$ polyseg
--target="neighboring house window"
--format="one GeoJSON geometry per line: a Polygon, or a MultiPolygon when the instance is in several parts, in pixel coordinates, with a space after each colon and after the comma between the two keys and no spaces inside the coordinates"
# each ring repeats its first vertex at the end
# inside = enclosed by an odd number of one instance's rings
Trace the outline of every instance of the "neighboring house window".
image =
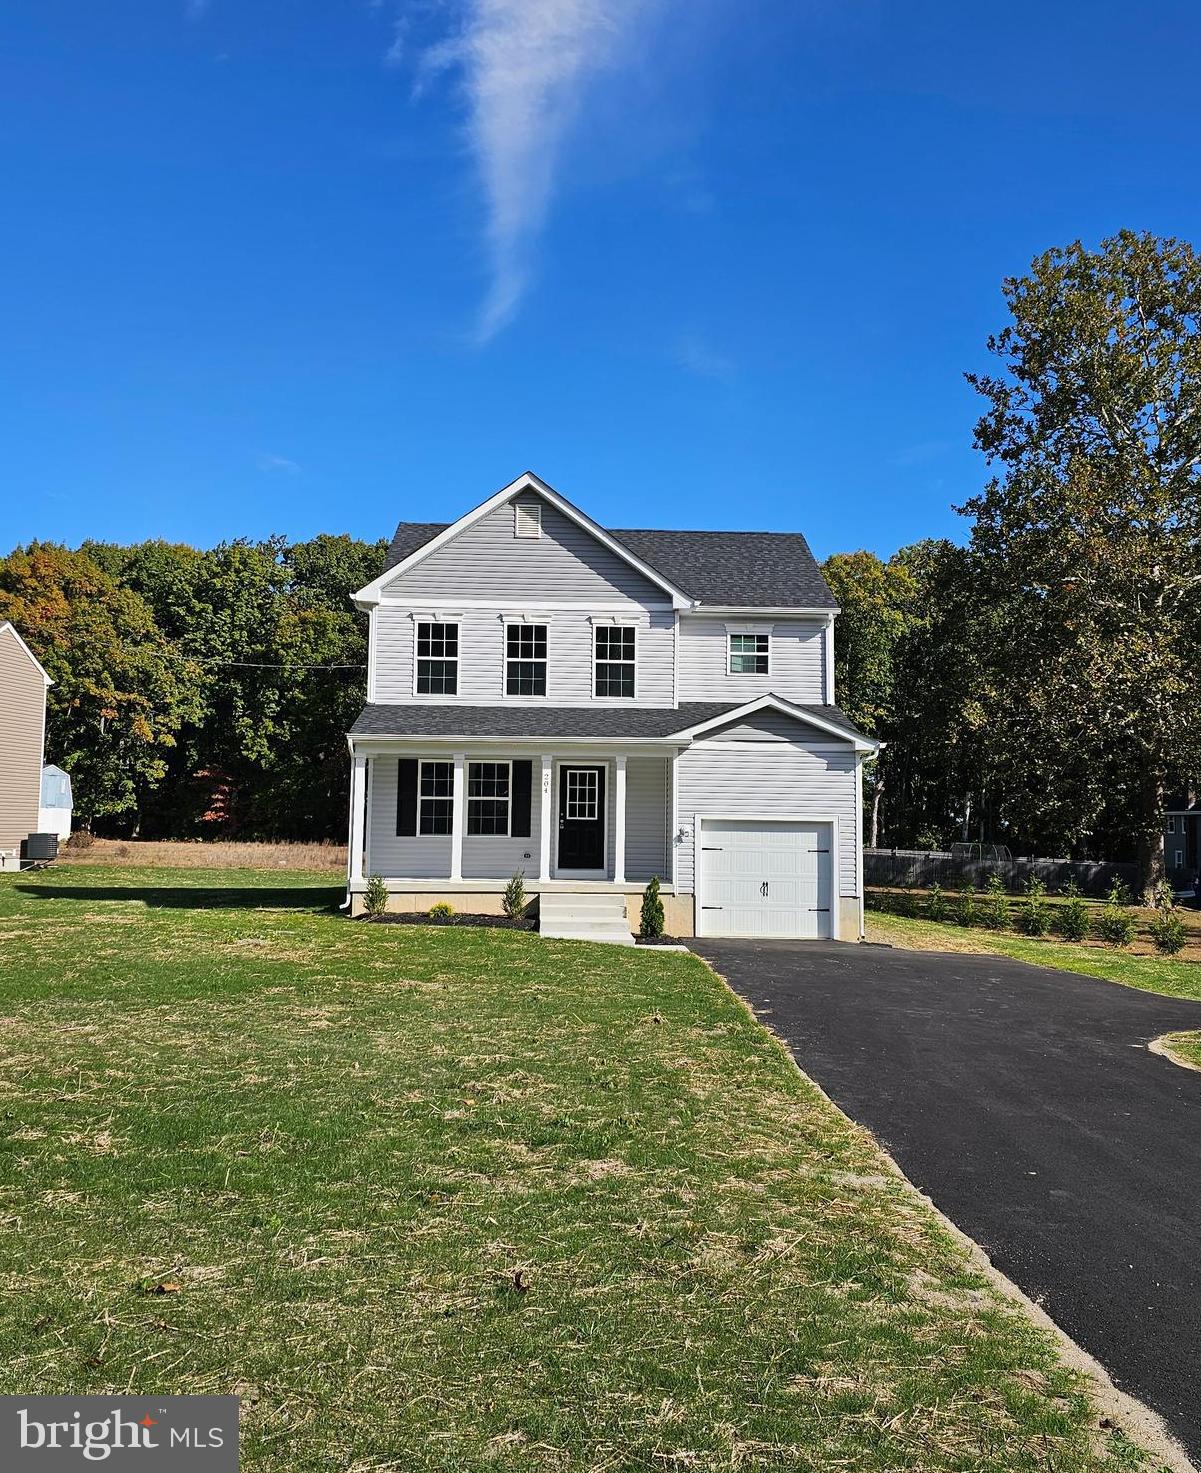
{"type": "Polygon", "coordinates": [[[455,695],[457,691],[459,625],[452,623],[431,623],[422,622],[417,624],[417,694],[422,695],[455,695]]]}
{"type": "Polygon", "coordinates": [[[1179,869],[1184,867],[1184,851],[1179,849],[1175,850],[1175,867],[1179,869]]]}
{"type": "Polygon", "coordinates": [[[1167,833],[1173,836],[1176,832],[1176,821],[1174,816],[1169,816],[1167,819],[1167,833]]]}
{"type": "Polygon", "coordinates": [[[420,761],[419,768],[418,799],[419,821],[418,832],[422,835],[449,835],[452,831],[453,785],[454,766],[452,762],[436,761],[420,761]]]}
{"type": "Polygon", "coordinates": [[[511,772],[509,762],[472,762],[468,764],[467,795],[467,834],[472,835],[508,835],[510,831],[511,772]]]}
{"type": "Polygon", "coordinates": [[[600,697],[614,697],[633,698],[635,694],[635,646],[636,632],[634,627],[598,625],[595,630],[595,696],[600,697]]]}
{"type": "Polygon", "coordinates": [[[506,694],[521,696],[545,696],[547,689],[547,625],[541,624],[509,623],[506,627],[506,694]]]}
{"type": "Polygon", "coordinates": [[[770,636],[765,633],[729,633],[728,638],[728,670],[730,674],[750,674],[765,675],[769,673],[770,648],[770,636]]]}

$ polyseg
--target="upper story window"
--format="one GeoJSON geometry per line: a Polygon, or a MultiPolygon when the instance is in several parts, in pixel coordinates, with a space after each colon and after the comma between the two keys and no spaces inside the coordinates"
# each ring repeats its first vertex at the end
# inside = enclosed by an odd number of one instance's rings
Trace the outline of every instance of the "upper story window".
{"type": "Polygon", "coordinates": [[[506,761],[468,763],[466,830],[469,835],[506,835],[510,834],[511,788],[511,764],[506,761]]]}
{"type": "Polygon", "coordinates": [[[505,693],[511,696],[545,696],[547,692],[547,626],[543,624],[509,623],[505,627],[506,649],[505,672],[505,693]]]}
{"type": "Polygon", "coordinates": [[[594,692],[597,697],[614,697],[633,698],[635,694],[636,654],[636,629],[632,626],[597,625],[595,629],[595,663],[594,692]]]}
{"type": "Polygon", "coordinates": [[[417,626],[417,657],[416,690],[419,695],[457,695],[459,640],[459,625],[454,623],[419,622],[417,626]]]}
{"type": "Polygon", "coordinates": [[[743,633],[729,632],[728,637],[728,674],[742,674],[769,675],[770,655],[770,635],[766,633],[743,633]]]}
{"type": "Polygon", "coordinates": [[[419,765],[418,794],[418,833],[422,835],[450,835],[452,830],[453,784],[454,763],[447,761],[421,761],[419,765]]]}
{"type": "Polygon", "coordinates": [[[1167,820],[1167,833],[1172,836],[1176,831],[1176,821],[1174,816],[1169,816],[1167,820]]]}

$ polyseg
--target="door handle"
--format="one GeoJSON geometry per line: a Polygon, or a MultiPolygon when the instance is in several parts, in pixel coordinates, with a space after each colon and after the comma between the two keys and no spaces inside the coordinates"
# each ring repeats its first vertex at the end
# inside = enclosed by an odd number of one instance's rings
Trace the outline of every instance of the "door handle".
{"type": "Polygon", "coordinates": [[[767,880],[762,882],[760,889],[760,893],[762,897],[767,897],[769,892],[769,885],[767,880]]]}

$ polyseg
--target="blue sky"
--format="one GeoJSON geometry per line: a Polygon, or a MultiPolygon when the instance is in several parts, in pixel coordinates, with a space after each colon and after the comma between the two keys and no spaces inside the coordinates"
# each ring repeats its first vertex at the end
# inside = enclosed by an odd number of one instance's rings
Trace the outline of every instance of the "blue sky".
{"type": "Polygon", "coordinates": [[[206,545],[237,535],[386,534],[397,519],[450,519],[529,467],[607,524],[802,529],[820,554],[866,546],[885,554],[920,536],[963,533],[950,507],[980,485],[985,467],[970,445],[976,405],[962,372],[987,366],[986,336],[1003,323],[1000,281],[1049,246],[1131,227],[1200,240],[1201,13],[1194,4],[1013,0],[1002,9],[928,0],[323,0],[13,0],[0,24],[0,163],[6,222],[0,281],[0,550],[29,539],[166,537],[206,545]]]}

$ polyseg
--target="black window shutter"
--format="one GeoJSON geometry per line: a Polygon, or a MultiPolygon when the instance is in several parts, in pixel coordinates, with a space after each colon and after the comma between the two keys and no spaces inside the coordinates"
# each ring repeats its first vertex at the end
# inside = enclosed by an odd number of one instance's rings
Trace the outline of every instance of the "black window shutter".
{"type": "Polygon", "coordinates": [[[417,807],[418,759],[399,759],[398,766],[397,836],[415,836],[417,832],[417,807]]]}
{"type": "Polygon", "coordinates": [[[532,762],[528,760],[512,762],[512,801],[511,834],[515,837],[530,837],[531,828],[532,762]]]}

